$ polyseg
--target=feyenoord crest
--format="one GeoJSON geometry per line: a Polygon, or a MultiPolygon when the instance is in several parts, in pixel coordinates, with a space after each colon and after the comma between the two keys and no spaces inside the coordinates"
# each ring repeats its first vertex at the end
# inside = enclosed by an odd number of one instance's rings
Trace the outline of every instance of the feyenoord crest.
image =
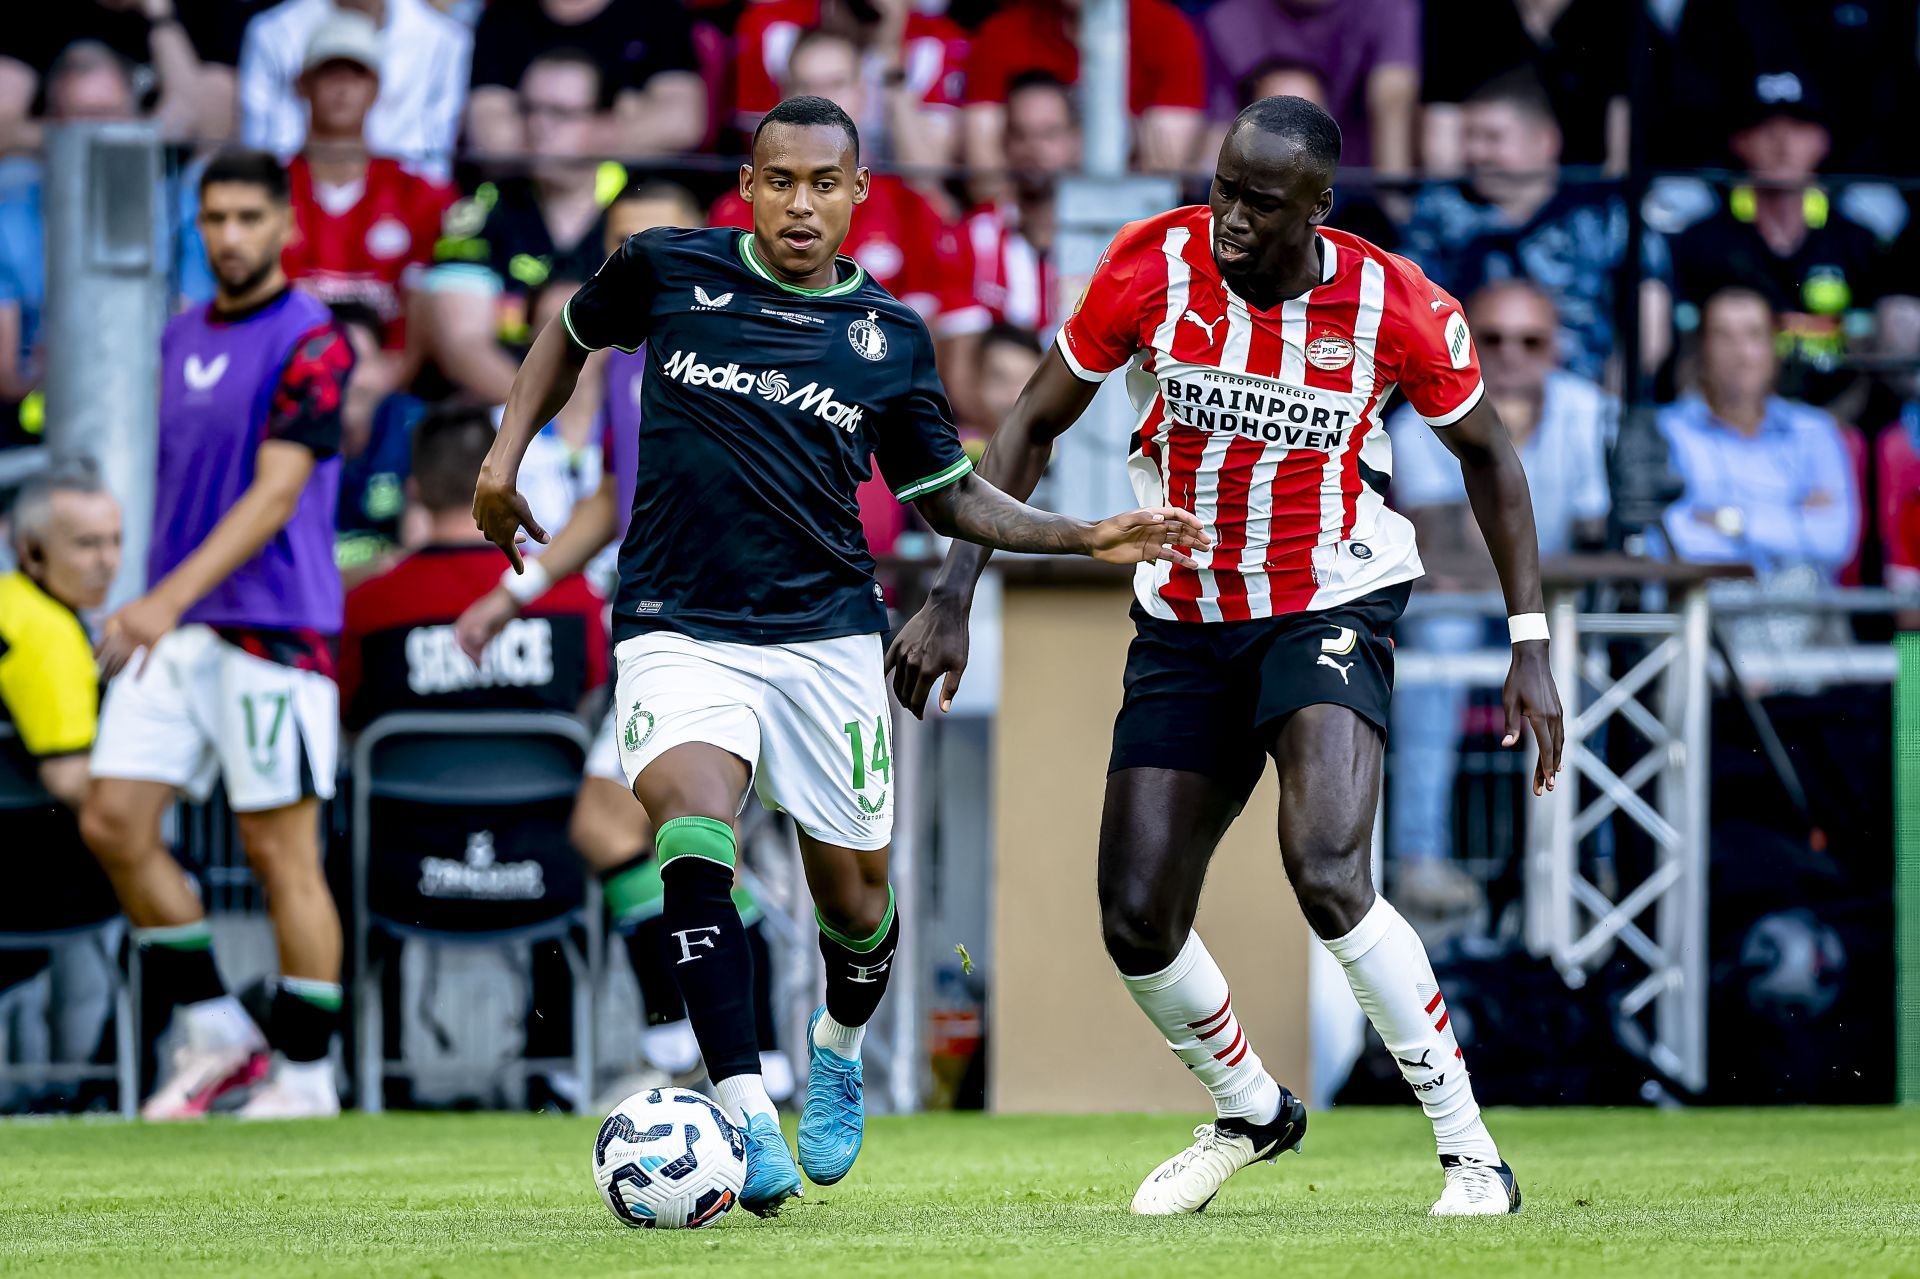
{"type": "Polygon", "coordinates": [[[854,351],[866,360],[878,362],[887,355],[888,345],[886,336],[878,322],[877,310],[868,310],[864,318],[853,322],[848,328],[848,339],[854,351]]]}
{"type": "Polygon", "coordinates": [[[1316,368],[1326,371],[1338,370],[1349,365],[1355,356],[1352,343],[1344,337],[1332,332],[1325,332],[1309,341],[1304,352],[1306,360],[1316,368]]]}
{"type": "Polygon", "coordinates": [[[624,743],[627,751],[637,751],[651,736],[655,729],[655,717],[636,703],[626,721],[624,729],[624,743]]]}

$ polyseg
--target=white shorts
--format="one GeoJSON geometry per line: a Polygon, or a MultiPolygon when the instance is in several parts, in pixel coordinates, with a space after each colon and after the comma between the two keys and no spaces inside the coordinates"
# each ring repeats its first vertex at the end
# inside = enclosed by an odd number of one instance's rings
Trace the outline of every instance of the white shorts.
{"type": "Polygon", "coordinates": [[[229,804],[235,812],[265,811],[288,806],[311,794],[327,800],[334,792],[339,742],[338,686],[329,677],[259,658],[222,639],[207,625],[190,624],[162,636],[142,665],[138,653],[110,684],[104,697],[90,768],[94,777],[163,782],[204,801],[217,778],[224,779],[229,804]]]}
{"type": "Polygon", "coordinates": [[[694,741],[719,746],[749,763],[754,789],[765,808],[787,812],[804,832],[823,842],[860,851],[888,846],[893,819],[890,705],[883,677],[881,639],[873,634],[781,645],[756,645],[701,641],[663,630],[626,639],[616,646],[617,681],[614,706],[621,764],[628,785],[667,749],[694,741]]]}
{"type": "Polygon", "coordinates": [[[626,787],[631,787],[622,765],[618,743],[618,733],[614,710],[611,705],[601,721],[589,749],[584,768],[585,776],[609,780],[626,787]]]}

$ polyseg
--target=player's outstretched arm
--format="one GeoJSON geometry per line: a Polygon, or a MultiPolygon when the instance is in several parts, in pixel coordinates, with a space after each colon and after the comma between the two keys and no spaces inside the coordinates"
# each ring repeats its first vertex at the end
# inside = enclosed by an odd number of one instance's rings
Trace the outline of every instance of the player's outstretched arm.
{"type": "MultiPolygon", "coordinates": [[[[1464,418],[1435,432],[1460,462],[1471,509],[1490,550],[1510,615],[1544,613],[1536,533],[1528,484],[1521,462],[1492,403],[1483,398],[1464,418]]],[[[1504,689],[1505,747],[1518,744],[1522,719],[1531,724],[1539,749],[1534,781],[1535,795],[1551,789],[1561,764],[1564,741],[1563,713],[1549,665],[1546,639],[1514,642],[1510,670],[1504,689]]]]}
{"type": "Polygon", "coordinates": [[[574,391],[581,368],[589,352],[571,338],[564,324],[550,323],[539,333],[512,383],[499,430],[477,477],[473,511],[475,523],[488,539],[503,550],[516,573],[525,570],[516,542],[522,527],[536,542],[547,543],[550,537],[535,521],[525,498],[517,490],[517,470],[534,435],[564,407],[574,391]]]}
{"type": "MultiPolygon", "coordinates": [[[[973,541],[954,541],[932,582],[925,605],[898,632],[886,658],[900,703],[918,717],[934,684],[945,678],[940,708],[948,710],[968,661],[969,639],[967,621],[975,588],[993,548],[973,541]]],[[[1045,355],[1007,419],[998,426],[975,472],[1003,494],[1022,500],[1031,495],[1050,460],[1055,439],[1080,418],[1098,386],[1075,376],[1055,348],[1045,355]]]]}
{"type": "Polygon", "coordinates": [[[976,474],[970,474],[914,503],[932,528],[942,535],[1000,549],[1025,553],[1086,555],[1104,562],[1126,565],[1164,560],[1189,568],[1198,567],[1185,548],[1210,546],[1211,541],[1197,517],[1177,507],[1140,508],[1094,523],[1034,508],[1006,494],[976,474]]]}

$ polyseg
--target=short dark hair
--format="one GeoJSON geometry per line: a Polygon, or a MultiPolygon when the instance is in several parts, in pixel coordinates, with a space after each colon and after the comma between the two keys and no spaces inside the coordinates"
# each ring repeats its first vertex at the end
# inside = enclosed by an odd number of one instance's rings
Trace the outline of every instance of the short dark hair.
{"type": "Polygon", "coordinates": [[[783,100],[763,116],[755,130],[752,141],[755,151],[761,135],[769,125],[780,124],[801,127],[827,126],[840,128],[845,134],[853,151],[855,164],[859,163],[860,146],[857,128],[850,116],[839,106],[827,98],[811,95],[801,95],[783,100]]]}
{"type": "Polygon", "coordinates": [[[328,303],[328,307],[336,321],[344,327],[358,326],[373,333],[377,340],[385,333],[385,325],[375,308],[365,301],[349,298],[328,303]]]}
{"type": "Polygon", "coordinates": [[[1005,94],[1005,101],[1010,104],[1015,94],[1031,91],[1052,92],[1064,100],[1071,120],[1077,127],[1080,122],[1079,104],[1072,88],[1050,72],[1040,69],[1019,72],[1009,80],[1005,94]]]}
{"type": "Polygon", "coordinates": [[[981,331],[977,344],[978,359],[983,362],[989,349],[996,344],[1009,345],[1036,355],[1043,349],[1037,334],[1031,329],[1005,321],[998,321],[981,331]]]}
{"type": "Polygon", "coordinates": [[[436,409],[421,420],[414,429],[411,453],[412,477],[419,502],[430,512],[438,514],[470,507],[478,474],[496,433],[489,409],[467,405],[450,405],[436,409]]]}
{"type": "Polygon", "coordinates": [[[1537,75],[1531,69],[1521,68],[1494,77],[1466,96],[1465,105],[1506,105],[1540,122],[1557,126],[1558,122],[1550,97],[1537,75]]]}
{"type": "Polygon", "coordinates": [[[606,82],[601,63],[585,50],[570,46],[559,46],[539,53],[530,59],[523,71],[516,89],[523,87],[535,68],[542,66],[577,66],[591,73],[595,87],[594,94],[597,104],[606,105],[606,82]]]}
{"type": "Polygon", "coordinates": [[[1333,118],[1321,107],[1303,98],[1291,96],[1270,96],[1251,103],[1238,114],[1232,127],[1235,132],[1246,126],[1291,141],[1330,176],[1338,168],[1342,147],[1341,130],[1333,118]]]}
{"type": "Polygon", "coordinates": [[[221,151],[210,160],[201,176],[198,189],[203,197],[209,187],[216,184],[246,184],[260,187],[277,203],[286,203],[289,199],[289,182],[286,170],[274,156],[263,151],[234,148],[221,151]]]}

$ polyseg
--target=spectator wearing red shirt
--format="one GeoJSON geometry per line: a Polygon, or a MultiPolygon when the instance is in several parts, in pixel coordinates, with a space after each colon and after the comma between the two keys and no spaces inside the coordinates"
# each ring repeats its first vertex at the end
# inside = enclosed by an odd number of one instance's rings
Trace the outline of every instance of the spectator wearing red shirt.
{"type": "Polygon", "coordinates": [[[969,47],[965,31],[945,16],[920,12],[909,0],[762,0],[747,6],[737,29],[735,70],[736,122],[743,133],[751,133],[762,115],[782,99],[781,86],[790,82],[789,62],[802,35],[817,28],[847,37],[859,51],[858,74],[865,90],[868,114],[856,116],[864,152],[883,162],[938,164],[954,158],[963,75],[969,47]]]}
{"type": "MultiPolygon", "coordinates": [[[[1025,72],[1044,71],[1065,85],[1077,84],[1079,68],[1078,29],[1080,0],[1019,0],[984,22],[975,35],[965,77],[967,161],[978,169],[997,169],[1003,164],[1007,98],[1013,82],[1025,72]]],[[[1201,45],[1187,19],[1167,0],[1130,0],[1129,47],[1130,112],[1136,124],[1136,165],[1150,171],[1178,171],[1192,159],[1203,126],[1206,86],[1201,45]]]]}
{"type": "Polygon", "coordinates": [[[370,156],[364,126],[380,88],[381,33],[365,14],[341,9],[316,28],[308,42],[298,89],[308,104],[310,122],[305,147],[289,164],[290,195],[297,230],[281,256],[287,277],[330,304],[352,302],[366,305],[380,321],[382,345],[389,352],[404,348],[405,295],[432,259],[438,228],[454,194],[447,188],[404,171],[393,158],[370,156]]]}
{"type": "MultiPolygon", "coordinates": [[[[856,260],[873,278],[935,325],[941,315],[971,306],[969,283],[957,235],[927,200],[896,175],[873,174],[866,201],[856,207],[842,252],[856,260]]],[[[863,114],[865,90],[858,73],[858,53],[845,37],[818,30],[803,34],[790,55],[787,95],[816,95],[828,98],[857,119],[863,114]]],[[[709,213],[709,225],[752,229],[752,209],[745,196],[748,168],[743,166],[740,188],[720,198],[709,213]]]]}
{"type": "Polygon", "coordinates": [[[384,574],[358,585],[347,595],[339,671],[344,723],[356,730],[389,711],[439,709],[554,709],[575,712],[584,694],[606,682],[609,650],[602,600],[578,574],[557,583],[492,638],[477,665],[460,650],[453,623],[468,606],[499,584],[503,560],[472,524],[471,503],[474,480],[495,434],[485,409],[448,409],[425,419],[415,431],[410,496],[424,511],[429,543],[384,574]]]}

